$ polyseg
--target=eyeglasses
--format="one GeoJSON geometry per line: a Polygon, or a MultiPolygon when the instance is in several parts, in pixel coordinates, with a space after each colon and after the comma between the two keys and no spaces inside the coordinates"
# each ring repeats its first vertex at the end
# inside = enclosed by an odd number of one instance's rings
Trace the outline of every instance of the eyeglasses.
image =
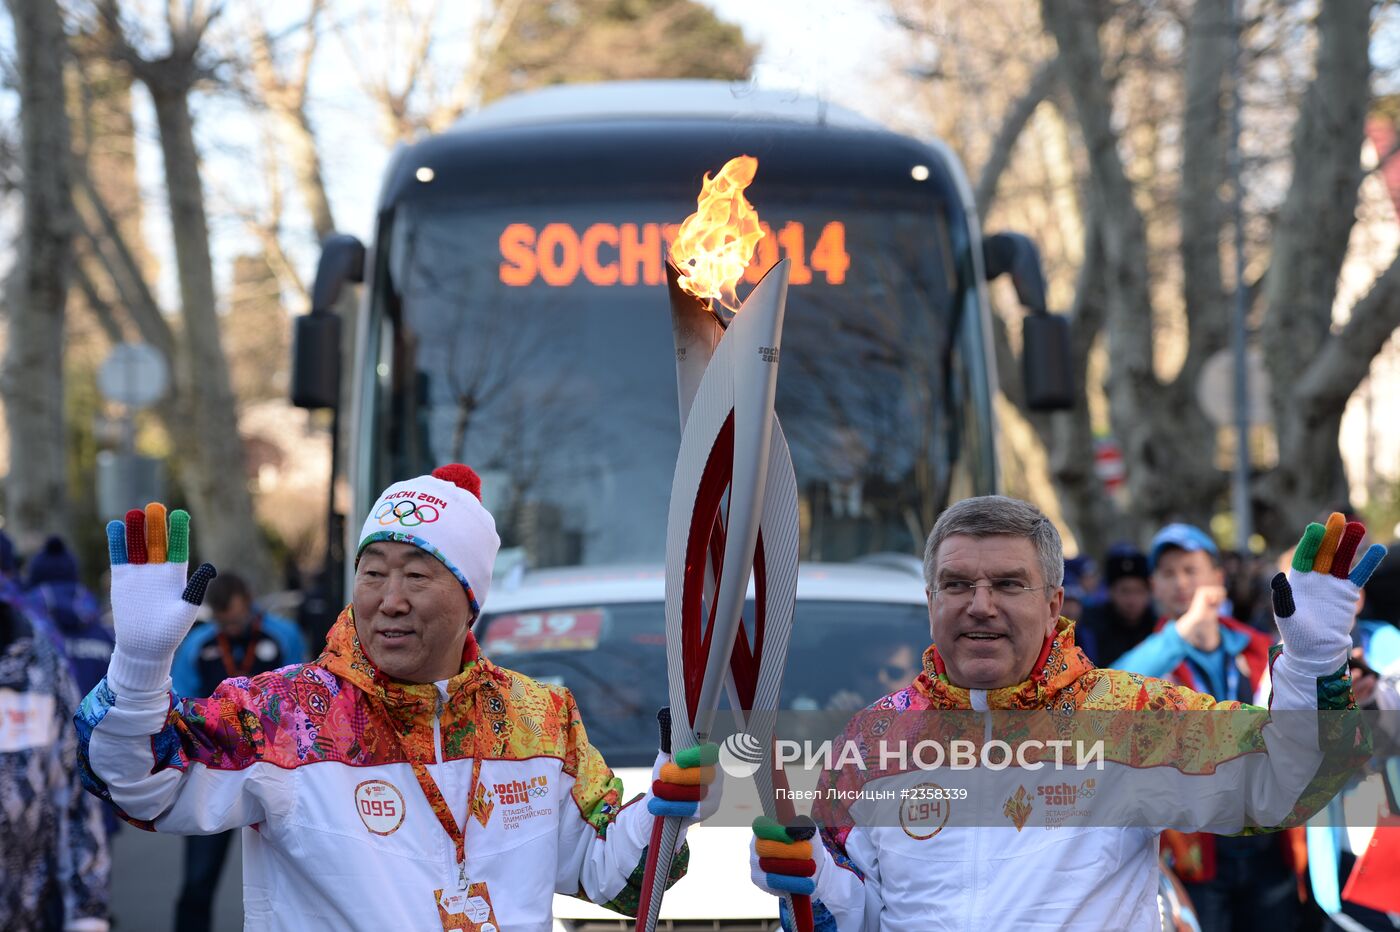
{"type": "Polygon", "coordinates": [[[934,594],[950,602],[958,602],[971,601],[977,589],[987,589],[993,599],[1000,602],[1018,599],[1029,593],[1051,588],[1050,586],[1027,586],[1018,578],[998,578],[989,580],[986,584],[976,584],[973,580],[957,579],[946,580],[943,585],[934,590],[934,594]]]}

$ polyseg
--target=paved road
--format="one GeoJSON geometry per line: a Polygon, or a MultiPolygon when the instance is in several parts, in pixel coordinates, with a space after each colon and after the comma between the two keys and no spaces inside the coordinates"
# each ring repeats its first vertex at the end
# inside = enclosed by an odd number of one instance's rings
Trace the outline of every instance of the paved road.
{"type": "MultiPolygon", "coordinates": [[[[183,839],[177,836],[161,835],[141,831],[124,825],[113,840],[112,913],[116,928],[124,932],[168,932],[172,929],[174,908],[179,889],[183,859],[183,839]]],[[[242,927],[241,891],[241,849],[236,838],[231,847],[215,900],[213,932],[239,932],[242,927]]]]}

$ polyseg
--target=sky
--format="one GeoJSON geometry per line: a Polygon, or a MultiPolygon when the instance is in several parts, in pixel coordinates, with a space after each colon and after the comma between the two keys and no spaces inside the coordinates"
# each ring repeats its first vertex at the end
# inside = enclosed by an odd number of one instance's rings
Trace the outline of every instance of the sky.
{"type": "MultiPolygon", "coordinates": [[[[759,87],[791,90],[846,106],[886,123],[898,120],[899,102],[890,92],[891,62],[898,57],[901,40],[882,0],[702,0],[728,21],[739,23],[747,38],[761,45],[754,81],[759,87]]],[[[380,178],[390,153],[380,141],[376,115],[353,77],[366,62],[333,36],[324,40],[312,79],[312,115],[320,137],[332,202],[340,228],[369,241],[380,178]]],[[[199,95],[196,110],[215,255],[215,272],[225,294],[233,257],[256,246],[237,217],[236,208],[259,199],[260,175],[250,175],[248,168],[264,156],[258,127],[242,105],[223,95],[199,95]]],[[[148,196],[148,239],[165,261],[158,291],[167,308],[175,305],[174,263],[169,258],[170,236],[163,209],[162,166],[148,99],[137,90],[139,173],[148,196]]],[[[1378,92],[1400,92],[1400,11],[1391,6],[1381,13],[1373,49],[1378,92]]],[[[286,218],[288,229],[300,231],[291,246],[300,273],[310,281],[318,254],[305,214],[294,207],[286,218]]],[[[333,0],[331,8],[344,24],[367,11],[383,11],[382,0],[333,0]]],[[[1348,446],[1356,445],[1361,419],[1353,413],[1344,432],[1348,446]]],[[[305,0],[285,4],[288,17],[304,16],[305,0]]],[[[449,18],[471,5],[469,0],[444,5],[449,18]]],[[[0,16],[0,41],[10,46],[9,23],[0,16]]],[[[15,94],[6,95],[5,109],[12,115],[15,94]]],[[[287,308],[292,314],[305,311],[293,299],[287,308]]],[[[447,28],[439,41],[450,45],[453,33],[447,28]]],[[[1394,452],[1388,447],[1379,454],[1383,461],[1394,452]]],[[[237,4],[226,15],[237,16],[237,4]]]]}
{"type": "MultiPolygon", "coordinates": [[[[754,75],[756,86],[822,97],[882,120],[879,81],[888,71],[886,53],[895,41],[882,4],[869,0],[703,0],[724,19],[741,25],[746,37],[762,47],[754,75]]],[[[320,139],[330,196],[339,227],[368,241],[372,232],[376,195],[390,152],[380,141],[375,112],[351,75],[360,64],[344,43],[331,36],[322,42],[311,77],[312,117],[320,139]]],[[[237,213],[251,199],[249,167],[263,158],[261,138],[239,103],[206,95],[197,102],[198,131],[202,147],[217,279],[226,286],[234,255],[256,247],[237,213]]],[[[139,172],[150,205],[162,205],[162,170],[150,104],[138,87],[139,172]]],[[[318,254],[305,216],[293,202],[287,220],[288,229],[303,231],[292,244],[299,270],[309,281],[318,254]]],[[[160,248],[169,241],[169,230],[160,209],[149,212],[149,239],[160,248]]],[[[171,263],[166,261],[158,292],[169,307],[177,293],[171,263]]],[[[337,1],[331,8],[341,11],[375,4],[337,1]]],[[[288,13],[302,16],[304,3],[292,3],[288,13]]],[[[440,42],[452,42],[455,32],[444,28],[440,42]]],[[[342,13],[342,23],[351,22],[358,13],[342,13]]]]}

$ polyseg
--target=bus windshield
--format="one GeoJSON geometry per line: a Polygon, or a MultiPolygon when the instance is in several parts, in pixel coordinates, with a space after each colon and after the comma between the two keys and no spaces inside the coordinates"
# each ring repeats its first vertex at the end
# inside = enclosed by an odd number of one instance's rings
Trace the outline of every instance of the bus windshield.
{"type": "MultiPolygon", "coordinates": [[[[474,197],[400,203],[384,221],[375,276],[369,409],[374,489],[454,460],[471,464],[483,475],[483,499],[495,517],[504,547],[535,567],[661,561],[679,429],[673,346],[663,264],[665,243],[686,211],[669,200],[610,197],[520,208],[474,197]]],[[[769,230],[740,295],[779,257],[793,262],[775,407],[790,443],[800,495],[801,559],[841,561],[877,551],[916,553],[961,471],[990,468],[966,453],[966,380],[986,379],[982,359],[958,359],[961,321],[972,315],[956,253],[966,243],[939,213],[887,205],[854,207],[849,200],[809,190],[800,201],[757,203],[769,230]]],[[[988,490],[986,478],[967,480],[968,489],[988,490]]]]}
{"type": "MultiPolygon", "coordinates": [[[[613,767],[649,766],[656,753],[655,710],[668,704],[664,623],[665,607],[660,603],[643,602],[589,605],[492,614],[488,609],[473,630],[485,654],[501,665],[542,682],[568,687],[575,697],[592,741],[613,767]],[[567,622],[568,631],[559,632],[560,622],[567,622]]],[[[919,674],[928,640],[927,609],[921,604],[797,600],[792,640],[785,676],[781,709],[789,711],[853,714],[884,695],[907,686],[919,674]],[[860,637],[852,639],[852,624],[859,625],[860,637]]],[[[744,614],[753,616],[753,602],[748,602],[744,614]]]]}

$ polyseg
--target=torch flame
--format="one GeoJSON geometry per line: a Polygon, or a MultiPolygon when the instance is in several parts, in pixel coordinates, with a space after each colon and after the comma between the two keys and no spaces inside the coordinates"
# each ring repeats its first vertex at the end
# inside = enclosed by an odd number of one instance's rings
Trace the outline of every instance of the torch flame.
{"type": "Polygon", "coordinates": [[[670,257],[680,273],[679,286],[702,300],[716,299],[730,311],[737,311],[740,305],[735,289],[752,259],[756,246],[764,234],[760,227],[758,213],[742,194],[755,178],[758,163],[755,157],[739,156],[728,161],[713,178],[706,174],[697,203],[697,210],[682,223],[670,251],[670,257]]]}

